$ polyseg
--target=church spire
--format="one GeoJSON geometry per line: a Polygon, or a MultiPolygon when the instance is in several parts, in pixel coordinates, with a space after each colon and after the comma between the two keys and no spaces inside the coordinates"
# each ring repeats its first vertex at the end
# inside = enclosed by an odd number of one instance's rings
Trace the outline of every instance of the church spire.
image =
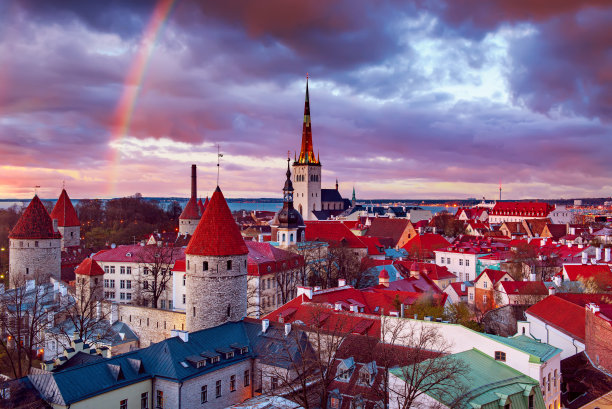
{"type": "Polygon", "coordinates": [[[312,138],[312,134],[310,116],[309,96],[308,85],[308,79],[309,77],[307,73],[306,91],[304,113],[304,117],[301,148],[300,155],[298,159],[297,163],[304,164],[319,164],[319,160],[315,156],[313,148],[312,138]]]}

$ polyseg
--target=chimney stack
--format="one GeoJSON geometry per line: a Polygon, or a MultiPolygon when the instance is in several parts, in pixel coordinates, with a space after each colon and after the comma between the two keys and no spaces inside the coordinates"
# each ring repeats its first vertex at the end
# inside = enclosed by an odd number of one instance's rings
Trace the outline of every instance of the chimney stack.
{"type": "Polygon", "coordinates": [[[196,165],[192,163],[191,170],[191,198],[196,199],[197,197],[197,184],[196,165]]]}
{"type": "Polygon", "coordinates": [[[611,248],[607,247],[609,248],[605,248],[605,257],[604,261],[606,262],[610,262],[611,260],[611,248]]]}

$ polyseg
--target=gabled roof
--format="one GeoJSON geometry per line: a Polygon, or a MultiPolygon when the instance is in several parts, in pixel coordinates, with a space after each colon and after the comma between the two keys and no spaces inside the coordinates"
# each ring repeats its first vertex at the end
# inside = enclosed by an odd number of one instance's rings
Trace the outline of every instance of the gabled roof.
{"type": "Polygon", "coordinates": [[[265,242],[245,241],[248,251],[248,275],[257,276],[275,273],[279,271],[283,271],[296,268],[304,264],[304,260],[303,256],[273,246],[269,243],[265,242]]]}
{"type": "Polygon", "coordinates": [[[492,215],[508,215],[528,217],[546,217],[553,209],[552,205],[542,202],[497,202],[489,214],[492,215]]]}
{"type": "Polygon", "coordinates": [[[75,226],[80,226],[80,222],[78,218],[77,214],[67,193],[65,189],[62,189],[60,196],[53,209],[50,215],[52,219],[58,219],[58,226],[64,227],[75,226]]]}
{"type": "Polygon", "coordinates": [[[464,287],[464,291],[461,291],[462,282],[451,282],[450,285],[457,295],[461,297],[464,296],[468,297],[467,296],[468,294],[467,290],[467,286],[464,287]]]}
{"type": "Polygon", "coordinates": [[[559,330],[583,342],[585,339],[585,309],[579,305],[560,297],[556,295],[552,295],[547,297],[526,310],[526,314],[529,314],[549,324],[559,330]]]}
{"type": "Polygon", "coordinates": [[[542,362],[546,362],[551,358],[562,352],[562,350],[549,344],[538,341],[530,337],[524,335],[520,335],[512,337],[506,337],[490,334],[482,334],[485,336],[494,340],[525,352],[538,358],[542,362]]]}
{"type": "Polygon", "coordinates": [[[370,219],[370,225],[367,231],[367,236],[378,237],[390,237],[393,241],[393,247],[395,247],[408,226],[409,222],[407,219],[395,218],[381,218],[378,217],[370,219]]]}
{"type": "Polygon", "coordinates": [[[198,201],[198,207],[200,214],[203,214],[205,210],[205,207],[203,203],[201,197],[198,201]]]}
{"type": "Polygon", "coordinates": [[[76,275],[99,276],[104,275],[104,271],[97,262],[90,258],[85,258],[76,269],[75,272],[76,275]]]}
{"type": "Polygon", "coordinates": [[[442,236],[438,234],[428,233],[417,235],[406,242],[406,243],[402,248],[406,250],[410,254],[411,251],[417,250],[418,252],[427,256],[430,258],[433,257],[433,251],[445,247],[450,246],[450,243],[442,236]]]}
{"type": "Polygon", "coordinates": [[[344,223],[337,221],[306,221],[305,235],[306,241],[323,241],[335,246],[345,246],[351,248],[367,248],[367,245],[347,227],[344,223]]]}
{"type": "Polygon", "coordinates": [[[321,189],[321,201],[324,202],[343,202],[343,199],[338,190],[334,189],[321,189]]]}
{"type": "Polygon", "coordinates": [[[507,273],[508,272],[503,271],[488,269],[488,268],[484,270],[483,270],[479,276],[474,280],[474,283],[478,282],[481,277],[486,276],[489,278],[489,279],[493,284],[494,285],[504,277],[507,273]]]}
{"type": "Polygon", "coordinates": [[[564,264],[563,267],[568,277],[572,281],[576,281],[581,278],[586,279],[598,277],[609,277],[612,281],[612,273],[609,265],[605,264],[601,265],[597,264],[564,264]]]}
{"type": "Polygon", "coordinates": [[[506,294],[511,295],[548,295],[548,290],[543,282],[539,281],[502,281],[500,284],[506,294]]]}
{"type": "Polygon", "coordinates": [[[197,200],[195,197],[191,197],[187,203],[181,214],[178,219],[199,220],[201,216],[200,209],[198,206],[197,200]]]}
{"type": "Polygon", "coordinates": [[[248,254],[248,249],[223,195],[219,187],[217,187],[187,247],[185,253],[192,255],[220,256],[239,255],[248,254]]]}
{"type": "Polygon", "coordinates": [[[9,234],[9,239],[58,239],[62,237],[59,232],[54,232],[52,220],[40,199],[36,195],[34,197],[9,234]]]}
{"type": "Polygon", "coordinates": [[[139,263],[150,263],[154,262],[156,254],[159,254],[165,264],[171,264],[180,259],[185,259],[185,249],[181,247],[165,246],[159,247],[156,245],[147,245],[143,246],[138,244],[134,245],[121,245],[114,248],[102,250],[92,256],[93,259],[98,262],[116,262],[139,263]]]}

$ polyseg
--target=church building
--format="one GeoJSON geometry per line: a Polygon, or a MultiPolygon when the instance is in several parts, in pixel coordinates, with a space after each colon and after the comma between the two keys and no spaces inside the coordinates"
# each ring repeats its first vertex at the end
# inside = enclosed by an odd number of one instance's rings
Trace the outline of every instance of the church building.
{"type": "Polygon", "coordinates": [[[314,220],[323,220],[340,213],[350,206],[350,202],[342,198],[339,192],[337,180],[335,189],[321,189],[321,170],[322,166],[318,155],[315,156],[313,147],[308,86],[308,77],[307,77],[302,139],[299,157],[296,156],[293,166],[293,180],[295,188],[294,198],[295,206],[305,221],[314,220]]]}

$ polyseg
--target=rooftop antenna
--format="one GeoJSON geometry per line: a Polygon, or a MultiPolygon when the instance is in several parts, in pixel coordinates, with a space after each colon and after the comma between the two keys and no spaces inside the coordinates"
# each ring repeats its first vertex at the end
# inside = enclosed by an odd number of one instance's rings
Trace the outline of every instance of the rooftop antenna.
{"type": "Polygon", "coordinates": [[[501,180],[500,178],[499,187],[499,200],[501,203],[502,197],[502,185],[501,180]]]}
{"type": "Polygon", "coordinates": [[[224,156],[220,152],[220,146],[218,143],[217,148],[218,148],[217,163],[217,187],[219,186],[219,182],[220,164],[220,158],[224,156]]]}

